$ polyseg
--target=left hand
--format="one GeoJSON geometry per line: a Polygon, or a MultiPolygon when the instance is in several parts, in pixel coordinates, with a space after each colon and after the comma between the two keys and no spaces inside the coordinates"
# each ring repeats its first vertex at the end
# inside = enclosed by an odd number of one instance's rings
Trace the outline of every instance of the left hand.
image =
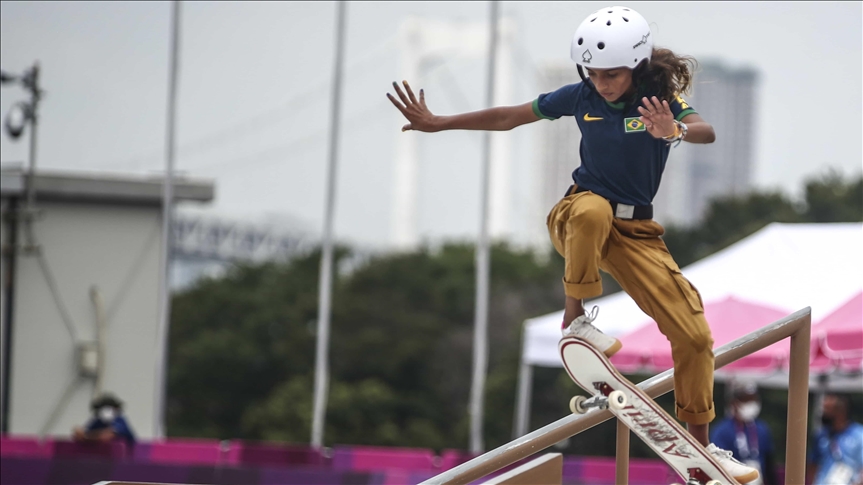
{"type": "Polygon", "coordinates": [[[644,123],[647,130],[653,137],[657,139],[673,135],[676,130],[673,116],[669,106],[668,102],[664,100],[660,102],[655,95],[649,100],[646,96],[642,99],[644,106],[639,106],[638,109],[641,114],[640,120],[644,123]]]}

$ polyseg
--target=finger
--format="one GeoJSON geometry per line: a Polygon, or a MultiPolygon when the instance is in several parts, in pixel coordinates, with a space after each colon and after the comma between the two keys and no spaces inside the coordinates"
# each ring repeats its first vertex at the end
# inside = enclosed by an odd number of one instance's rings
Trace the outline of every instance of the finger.
{"type": "Polygon", "coordinates": [[[403,132],[412,130],[412,123],[411,125],[410,123],[403,126],[401,131],[403,132]]]}
{"type": "Polygon", "coordinates": [[[642,107],[638,107],[638,111],[642,114],[642,121],[648,120],[652,121],[652,114],[646,109],[642,107]]]}
{"type": "Polygon", "coordinates": [[[414,94],[407,81],[403,79],[403,84],[411,102],[415,104],[419,103],[418,102],[414,94]]]}
{"type": "Polygon", "coordinates": [[[649,112],[647,113],[653,114],[653,110],[654,108],[651,101],[646,97],[643,97],[642,101],[644,105],[644,108],[649,112]]]}
{"type": "Polygon", "coordinates": [[[642,123],[644,123],[647,129],[650,130],[653,128],[654,124],[650,118],[642,116],[640,119],[642,123]]]}
{"type": "Polygon", "coordinates": [[[659,114],[663,113],[662,106],[662,105],[659,99],[655,96],[652,97],[653,111],[654,111],[659,114]]]}
{"type": "Polygon", "coordinates": [[[426,109],[426,104],[424,96],[424,90],[422,89],[420,89],[420,98],[419,96],[420,103],[424,109],[425,107],[426,109]]]}
{"type": "Polygon", "coordinates": [[[664,110],[667,114],[672,114],[671,111],[671,109],[669,103],[665,100],[662,101],[662,102],[664,110]]]}
{"type": "Polygon", "coordinates": [[[399,86],[397,82],[394,81],[393,84],[394,89],[402,102],[407,107],[411,104],[410,101],[404,93],[399,86]]]}
{"type": "Polygon", "coordinates": [[[402,114],[406,116],[406,108],[400,103],[389,93],[387,93],[387,97],[392,103],[402,114]]]}

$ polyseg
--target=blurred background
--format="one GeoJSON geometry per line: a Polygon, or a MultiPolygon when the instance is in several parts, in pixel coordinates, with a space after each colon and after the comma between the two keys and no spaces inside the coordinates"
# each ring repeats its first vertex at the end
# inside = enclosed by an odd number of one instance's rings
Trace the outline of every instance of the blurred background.
{"type": "MultiPolygon", "coordinates": [[[[86,451],[107,463],[131,456],[140,463],[160,460],[157,444],[166,446],[162,463],[197,464],[211,483],[266,483],[242,456],[242,442],[282,446],[275,463],[286,466],[289,446],[296,446],[305,471],[326,467],[329,473],[379,473],[351,462],[356,446],[422,450],[430,464],[416,466],[391,483],[418,481],[468,457],[469,401],[476,284],[475,245],[480,228],[482,132],[402,133],[403,118],[385,97],[394,81],[408,80],[437,115],[487,108],[489,8],[488,2],[347,2],[333,230],[336,243],[329,387],[323,450],[310,448],[322,237],[324,229],[337,12],[335,2],[183,2],[179,20],[173,216],[169,233],[162,231],[173,3],[167,2],[1,2],[0,49],[4,83],[0,94],[3,226],[2,432],[6,438],[38,437],[31,455],[4,453],[4,476],[57,456],[44,450],[48,441],[62,442],[91,417],[91,400],[108,391],[118,396],[139,444],[132,450],[86,451]],[[160,325],[163,238],[169,249],[170,325],[160,325]],[[26,114],[38,61],[38,139],[26,114]],[[161,351],[167,352],[164,399],[159,398],[161,351]],[[215,474],[215,464],[233,467],[238,478],[215,474]]],[[[861,4],[813,2],[636,2],[628,4],[649,20],[656,44],[699,60],[693,92],[685,98],[717,130],[717,143],[704,146],[683,144],[673,150],[654,206],[669,248],[682,268],[724,249],[775,223],[852,223],[862,233],[863,195],[861,4]]],[[[514,415],[524,320],[561,310],[563,262],[549,244],[544,217],[571,183],[570,174],[578,165],[579,133],[571,120],[536,123],[492,136],[488,226],[492,240],[489,309],[489,364],[484,393],[484,449],[500,446],[517,435],[514,415]]],[[[568,54],[573,31],[584,18],[607,3],[500,2],[494,105],[520,104],[580,79],[568,54]]],[[[568,398],[579,391],[559,367],[536,367],[528,428],[535,429],[566,415],[568,398]]],[[[574,459],[614,456],[614,426],[607,422],[556,447],[574,459]]],[[[783,463],[787,390],[763,389],[764,410],[783,463]]],[[[847,393],[856,421],[863,419],[863,384],[858,368],[847,393]]],[[[835,294],[836,307],[816,309],[825,317],[853,295],[831,283],[830,274],[812,292],[835,294]]],[[[74,449],[43,483],[56,483],[80,462],[74,449]]],[[[633,457],[658,461],[646,446],[633,440],[633,457]]],[[[717,382],[717,415],[725,413],[726,382],[717,382]]],[[[104,468],[100,479],[126,477],[116,468],[104,468]]],[[[858,290],[863,269],[849,252],[858,290]]],[[[606,296],[620,289],[603,275],[606,296]]],[[[860,320],[859,303],[847,318],[860,320]]],[[[673,410],[671,394],[660,401],[673,410]]],[[[821,402],[814,393],[810,412],[821,402]]]]}

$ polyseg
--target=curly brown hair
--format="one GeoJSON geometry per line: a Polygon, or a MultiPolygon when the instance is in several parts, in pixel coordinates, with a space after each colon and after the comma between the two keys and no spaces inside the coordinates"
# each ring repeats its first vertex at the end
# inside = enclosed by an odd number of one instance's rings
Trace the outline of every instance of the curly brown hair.
{"type": "Polygon", "coordinates": [[[654,93],[661,100],[670,101],[682,93],[690,94],[692,86],[693,75],[698,65],[697,61],[691,56],[679,55],[668,49],[662,48],[654,48],[649,62],[642,61],[633,71],[633,83],[637,86],[642,86],[647,92],[654,93]]]}

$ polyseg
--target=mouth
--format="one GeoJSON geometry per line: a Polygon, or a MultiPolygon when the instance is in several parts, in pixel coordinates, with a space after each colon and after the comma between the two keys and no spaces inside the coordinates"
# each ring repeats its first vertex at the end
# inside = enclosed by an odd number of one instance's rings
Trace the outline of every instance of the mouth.
{"type": "Polygon", "coordinates": [[[613,93],[602,92],[599,94],[605,98],[609,98],[611,97],[613,93]]]}

